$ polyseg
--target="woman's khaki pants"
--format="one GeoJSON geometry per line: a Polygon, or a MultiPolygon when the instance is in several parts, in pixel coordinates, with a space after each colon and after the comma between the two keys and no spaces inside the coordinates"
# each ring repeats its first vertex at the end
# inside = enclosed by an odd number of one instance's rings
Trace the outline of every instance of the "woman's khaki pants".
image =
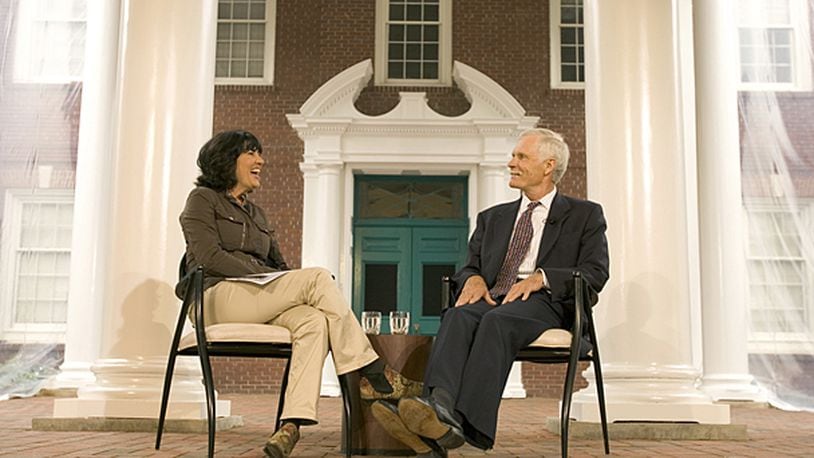
{"type": "Polygon", "coordinates": [[[266,285],[235,281],[222,281],[205,291],[204,302],[207,325],[217,323],[265,323],[286,327],[292,334],[292,355],[282,419],[293,418],[317,421],[317,403],[319,396],[324,359],[330,348],[338,376],[354,371],[376,360],[378,356],[373,349],[329,272],[321,268],[309,268],[289,272],[266,285]]]}

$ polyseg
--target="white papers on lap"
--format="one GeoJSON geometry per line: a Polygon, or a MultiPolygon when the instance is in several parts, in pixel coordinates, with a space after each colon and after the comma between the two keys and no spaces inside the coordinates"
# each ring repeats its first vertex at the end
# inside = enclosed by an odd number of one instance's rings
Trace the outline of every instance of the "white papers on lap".
{"type": "Polygon", "coordinates": [[[253,283],[259,285],[265,285],[287,273],[292,271],[280,271],[268,273],[252,274],[241,277],[235,277],[225,278],[225,280],[232,281],[246,282],[253,283]]]}

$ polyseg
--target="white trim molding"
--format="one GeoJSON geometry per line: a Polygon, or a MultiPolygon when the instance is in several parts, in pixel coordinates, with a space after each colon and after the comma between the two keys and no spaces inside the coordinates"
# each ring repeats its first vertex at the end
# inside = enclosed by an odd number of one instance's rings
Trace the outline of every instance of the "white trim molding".
{"type": "MultiPolygon", "coordinates": [[[[352,66],[335,76],[314,92],[301,107],[299,114],[287,114],[288,121],[304,142],[304,159],[300,169],[314,173],[314,167],[351,167],[366,173],[377,172],[400,173],[405,170],[418,170],[422,173],[469,173],[481,166],[496,166],[503,169],[501,187],[508,190],[506,165],[516,137],[521,131],[535,126],[539,118],[525,115],[525,110],[510,93],[489,77],[461,62],[454,62],[453,78],[471,104],[470,108],[460,116],[450,117],[439,114],[429,107],[425,92],[400,92],[401,101],[391,111],[379,116],[369,116],[358,111],[353,104],[374,73],[372,62],[368,59],[352,66]]],[[[481,196],[469,200],[475,203],[473,217],[478,209],[505,200],[506,196],[481,196]]],[[[303,263],[312,249],[304,244],[303,263]]],[[[306,200],[310,181],[305,182],[306,200]]],[[[309,214],[306,202],[305,217],[309,214]]]]}

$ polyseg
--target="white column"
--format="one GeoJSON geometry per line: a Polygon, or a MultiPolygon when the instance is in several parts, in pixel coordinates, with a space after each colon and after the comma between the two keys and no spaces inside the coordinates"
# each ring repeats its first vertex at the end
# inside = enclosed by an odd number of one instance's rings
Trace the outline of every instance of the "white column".
{"type": "MultiPolygon", "coordinates": [[[[331,271],[340,280],[340,240],[342,233],[341,219],[343,190],[341,184],[342,163],[338,162],[328,163],[303,163],[299,166],[303,172],[304,180],[303,230],[302,247],[302,267],[323,267],[331,271]]],[[[341,392],[333,361],[330,357],[325,360],[323,369],[320,394],[324,396],[339,397],[341,392]]],[[[306,151],[310,145],[306,140],[306,151]]]]}
{"type": "MultiPolygon", "coordinates": [[[[670,421],[729,424],[729,406],[713,404],[710,398],[694,386],[700,374],[700,299],[698,294],[697,231],[695,224],[695,154],[692,81],[691,1],[687,0],[593,0],[586,2],[586,108],[588,197],[603,204],[608,225],[611,275],[595,312],[610,421],[670,421]]],[[[576,395],[572,413],[577,420],[598,422],[593,371],[588,371],[590,387],[576,395]]]]}
{"type": "Polygon", "coordinates": [[[748,372],[747,341],[747,276],[745,262],[745,221],[743,216],[737,94],[739,71],[736,14],[736,1],[696,0],[694,4],[695,62],[697,123],[699,210],[701,258],[704,372],[701,388],[715,400],[733,400],[766,401],[748,372]]]}
{"type": "Polygon", "coordinates": [[[335,275],[339,275],[340,263],[340,240],[342,233],[341,226],[338,225],[341,219],[343,190],[341,173],[343,165],[337,162],[314,164],[301,164],[300,167],[304,175],[304,198],[303,221],[302,256],[302,267],[309,267],[317,266],[327,268],[335,275]],[[336,230],[326,230],[332,227],[336,230]]]}
{"type": "Polygon", "coordinates": [[[113,120],[110,115],[115,105],[116,71],[119,32],[120,0],[107,1],[93,1],[88,3],[82,95],[73,219],[75,226],[72,237],[70,278],[65,341],[65,359],[56,378],[50,384],[55,388],[76,388],[93,382],[95,378],[90,369],[91,365],[100,355],[103,307],[105,260],[102,250],[108,237],[106,206],[113,158],[112,149],[113,120]]]}
{"type": "MultiPolygon", "coordinates": [[[[519,199],[520,195],[518,190],[513,189],[508,187],[509,175],[507,164],[510,156],[507,154],[504,162],[483,162],[479,164],[478,170],[479,178],[477,202],[478,200],[478,209],[471,219],[474,224],[474,217],[479,212],[497,204],[519,199]]],[[[471,229],[474,231],[474,225],[471,229]]]]}
{"type": "MultiPolygon", "coordinates": [[[[196,0],[123,0],[119,44],[117,104],[112,114],[114,142],[110,186],[105,192],[109,204],[102,209],[110,236],[100,255],[106,271],[94,286],[104,285],[104,304],[101,339],[101,356],[92,367],[97,382],[79,390],[77,399],[60,399],[55,402],[54,417],[156,417],[170,340],[179,309],[179,301],[174,294],[179,259],[185,247],[177,218],[198,171],[195,165],[197,149],[210,137],[212,124],[216,3],[196,0]]],[[[205,418],[205,408],[197,365],[192,361],[179,361],[174,385],[170,416],[186,418],[205,418]]],[[[229,415],[227,404],[218,407],[221,415],[229,415]]]]}

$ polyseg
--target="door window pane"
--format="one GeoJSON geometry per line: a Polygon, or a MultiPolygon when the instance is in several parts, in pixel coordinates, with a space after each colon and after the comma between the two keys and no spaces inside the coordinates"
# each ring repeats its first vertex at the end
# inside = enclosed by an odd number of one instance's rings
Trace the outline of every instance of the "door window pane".
{"type": "Polygon", "coordinates": [[[408,183],[393,181],[365,181],[360,183],[359,192],[359,211],[357,214],[359,218],[405,218],[409,216],[409,205],[410,191],[408,183]]]}
{"type": "Polygon", "coordinates": [[[411,218],[434,219],[458,219],[465,218],[466,181],[464,177],[453,177],[445,179],[419,180],[412,178],[388,178],[360,179],[357,203],[357,217],[362,219],[373,218],[411,218]]]}
{"type": "Polygon", "coordinates": [[[398,268],[397,264],[389,264],[367,263],[364,266],[364,311],[379,311],[385,314],[396,309],[397,302],[398,284],[397,278],[398,274],[398,268]]]}

